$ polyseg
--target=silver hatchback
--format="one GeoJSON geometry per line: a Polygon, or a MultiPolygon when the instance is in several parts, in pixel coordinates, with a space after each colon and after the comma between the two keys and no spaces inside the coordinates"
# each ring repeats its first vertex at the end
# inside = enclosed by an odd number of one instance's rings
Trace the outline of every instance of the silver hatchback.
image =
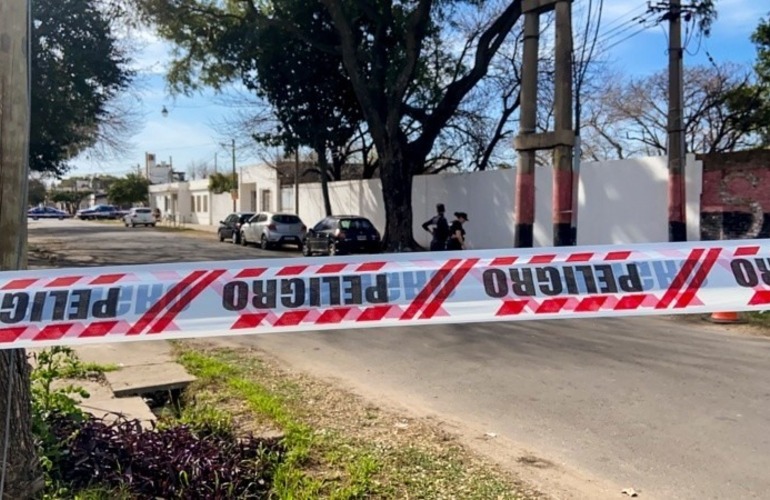
{"type": "Polygon", "coordinates": [[[279,246],[285,244],[293,244],[300,250],[307,230],[306,226],[298,216],[293,214],[261,212],[256,214],[240,228],[241,232],[240,238],[242,245],[257,244],[263,249],[268,249],[273,246],[279,246]]]}

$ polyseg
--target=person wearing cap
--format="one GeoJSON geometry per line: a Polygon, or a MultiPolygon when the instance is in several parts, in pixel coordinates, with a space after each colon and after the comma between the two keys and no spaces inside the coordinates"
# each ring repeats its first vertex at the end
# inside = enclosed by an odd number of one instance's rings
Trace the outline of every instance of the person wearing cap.
{"type": "Polygon", "coordinates": [[[464,249],[465,239],[465,231],[463,227],[463,224],[468,221],[468,215],[464,212],[454,212],[455,219],[451,224],[449,228],[449,237],[447,241],[446,248],[448,250],[460,250],[464,249]]]}
{"type": "Polygon", "coordinates": [[[444,215],[445,211],[444,204],[440,203],[436,205],[437,215],[433,217],[421,225],[424,229],[432,234],[432,239],[430,245],[430,251],[438,251],[445,250],[445,246],[450,233],[449,232],[449,225],[444,215]]]}

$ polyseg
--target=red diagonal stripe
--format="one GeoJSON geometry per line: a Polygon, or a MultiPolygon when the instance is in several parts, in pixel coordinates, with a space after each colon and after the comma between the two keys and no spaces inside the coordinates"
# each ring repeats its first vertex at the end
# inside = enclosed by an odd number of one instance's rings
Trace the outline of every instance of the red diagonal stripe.
{"type": "Polygon", "coordinates": [[[496,312],[496,316],[517,315],[521,313],[524,309],[528,302],[527,300],[505,300],[499,310],[496,312]]]}
{"type": "Polygon", "coordinates": [[[449,259],[436,273],[428,282],[424,288],[420,291],[400,318],[401,320],[412,319],[416,315],[443,280],[445,279],[452,269],[461,263],[461,259],[449,259]]]}
{"type": "Polygon", "coordinates": [[[770,304],[770,290],[761,290],[755,292],[755,293],[750,300],[748,305],[757,305],[770,304]]]}
{"type": "Polygon", "coordinates": [[[490,265],[493,266],[508,266],[512,265],[517,261],[518,257],[516,256],[511,256],[507,257],[500,257],[493,259],[490,265]]]}
{"type": "Polygon", "coordinates": [[[310,310],[298,310],[294,311],[290,311],[283,313],[273,325],[274,326],[296,326],[309,314],[310,310]]]}
{"type": "Polygon", "coordinates": [[[208,286],[227,271],[221,269],[212,271],[198,282],[188,291],[169,307],[166,313],[152,325],[147,333],[159,333],[165,330],[165,329],[187,305],[188,305],[208,286]]]}
{"type": "Polygon", "coordinates": [[[585,253],[576,253],[572,254],[567,258],[567,262],[585,262],[590,261],[593,257],[595,253],[589,252],[585,253]]]}
{"type": "Polygon", "coordinates": [[[127,275],[124,273],[119,273],[115,274],[102,275],[97,277],[88,284],[92,285],[98,285],[111,284],[115,283],[127,275]]]}
{"type": "Polygon", "coordinates": [[[355,321],[359,322],[366,321],[377,321],[382,319],[390,310],[392,306],[385,305],[383,306],[375,306],[369,307],[362,312],[355,321]]]}
{"type": "Polygon", "coordinates": [[[26,288],[30,286],[38,281],[38,279],[17,279],[9,282],[5,284],[2,288],[4,290],[11,290],[22,289],[26,288]]]}
{"type": "Polygon", "coordinates": [[[537,255],[532,257],[529,261],[530,264],[539,264],[550,263],[556,258],[556,254],[546,254],[544,255],[537,255]]]}
{"type": "Polygon", "coordinates": [[[356,268],[356,272],[369,272],[378,271],[383,268],[386,264],[386,262],[371,262],[362,264],[356,268]]]}
{"type": "Polygon", "coordinates": [[[618,302],[613,309],[616,310],[632,310],[641,307],[643,303],[647,297],[647,294],[636,294],[634,295],[628,295],[621,298],[618,302]]]}
{"type": "Polygon", "coordinates": [[[429,319],[433,316],[443,303],[456,288],[466,275],[480,259],[468,259],[457,268],[439,291],[434,298],[425,308],[419,319],[429,319]]]}
{"type": "Polygon", "coordinates": [[[266,268],[247,268],[240,271],[234,278],[252,278],[261,276],[266,270],[266,268]]]}
{"type": "Polygon", "coordinates": [[[551,298],[543,301],[540,305],[535,312],[536,314],[551,313],[558,313],[565,306],[569,299],[567,298],[551,298]]]}
{"type": "Polygon", "coordinates": [[[260,325],[261,323],[267,315],[267,313],[246,313],[241,315],[236,322],[232,325],[231,329],[237,329],[254,328],[260,325]]]}
{"type": "Polygon", "coordinates": [[[316,272],[318,274],[339,273],[346,268],[347,264],[343,264],[327,264],[320,267],[316,272]]]}
{"type": "Polygon", "coordinates": [[[65,287],[70,286],[78,282],[83,276],[70,276],[68,277],[60,277],[56,278],[44,285],[45,288],[54,287],[65,287]]]}
{"type": "Polygon", "coordinates": [[[608,297],[602,296],[594,296],[582,299],[575,309],[575,312],[594,312],[600,310],[601,308],[608,299],[608,297]]]}
{"type": "Polygon", "coordinates": [[[605,261],[626,260],[631,256],[632,252],[630,251],[615,251],[613,252],[609,252],[604,259],[605,261]]]}
{"type": "Polygon", "coordinates": [[[26,331],[27,327],[11,327],[9,328],[0,328],[0,343],[10,343],[15,341],[26,331]]]}
{"type": "Polygon", "coordinates": [[[293,266],[286,266],[279,270],[275,275],[279,276],[298,275],[305,271],[309,266],[305,265],[295,265],[293,266]]]}
{"type": "Polygon", "coordinates": [[[99,337],[107,335],[118,323],[118,321],[103,321],[99,322],[95,322],[88,325],[86,327],[77,337],[99,337]]]}
{"type": "Polygon", "coordinates": [[[181,293],[191,284],[197,280],[207,272],[200,270],[191,273],[181,281],[175,285],[151,307],[147,310],[141,318],[128,330],[127,335],[133,335],[140,334],[160,313],[164,309],[181,293]]]}
{"type": "Polygon", "coordinates": [[[756,255],[759,253],[760,247],[758,246],[748,246],[746,247],[740,247],[735,250],[735,256],[745,256],[756,255]]]}
{"type": "Polygon", "coordinates": [[[705,279],[720,255],[722,249],[714,248],[708,251],[703,263],[697,270],[692,280],[684,292],[677,301],[674,308],[683,308],[688,306],[695,296],[698,291],[701,287],[705,279]]]}
{"type": "Polygon", "coordinates": [[[74,325],[74,323],[66,323],[62,324],[57,324],[45,326],[38,334],[33,337],[33,341],[57,340],[64,336],[74,325]]]}
{"type": "Polygon", "coordinates": [[[663,309],[667,308],[678,294],[681,288],[684,286],[693,270],[696,266],[705,250],[702,249],[694,249],[689,254],[682,267],[663,296],[654,308],[659,309],[663,309]]]}
{"type": "Polygon", "coordinates": [[[352,308],[336,308],[334,309],[329,309],[323,312],[315,322],[315,323],[320,324],[334,324],[339,323],[343,320],[346,315],[352,308]]]}

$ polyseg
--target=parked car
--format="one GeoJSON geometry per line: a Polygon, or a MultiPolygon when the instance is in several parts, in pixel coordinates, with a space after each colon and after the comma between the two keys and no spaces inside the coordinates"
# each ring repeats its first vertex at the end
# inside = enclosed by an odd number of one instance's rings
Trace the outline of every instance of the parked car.
{"type": "Polygon", "coordinates": [[[116,219],[120,218],[120,211],[115,207],[111,205],[97,205],[87,209],[77,210],[77,217],[83,220],[112,219],[116,219]]]}
{"type": "Polygon", "coordinates": [[[325,218],[308,231],[303,242],[302,251],[304,256],[308,256],[318,253],[333,255],[345,253],[378,253],[381,248],[381,236],[372,223],[364,217],[351,215],[333,216],[325,218]]]}
{"type": "Polygon", "coordinates": [[[150,226],[154,227],[156,223],[152,209],[143,207],[137,207],[129,209],[127,214],[123,216],[124,225],[127,227],[135,227],[138,225],[150,226]]]}
{"type": "Polygon", "coordinates": [[[65,211],[61,210],[51,207],[44,206],[42,207],[36,207],[28,210],[27,214],[29,218],[33,220],[42,219],[57,219],[62,220],[71,217],[71,215],[65,211]]]}
{"type": "Polygon", "coordinates": [[[240,243],[240,229],[242,225],[252,218],[256,214],[253,212],[234,212],[227,216],[224,220],[220,221],[220,225],[217,232],[220,243],[227,239],[231,240],[235,244],[240,243]]]}
{"type": "Polygon", "coordinates": [[[296,245],[298,249],[302,249],[302,242],[307,229],[305,225],[297,215],[292,214],[263,212],[257,214],[241,226],[240,244],[247,245],[253,243],[258,243],[262,249],[267,249],[275,245],[292,244],[296,245]]]}

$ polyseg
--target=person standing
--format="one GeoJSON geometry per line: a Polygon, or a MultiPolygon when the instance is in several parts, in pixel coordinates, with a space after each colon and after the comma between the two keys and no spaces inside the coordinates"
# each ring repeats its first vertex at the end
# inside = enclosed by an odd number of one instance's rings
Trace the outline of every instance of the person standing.
{"type": "Polygon", "coordinates": [[[432,239],[430,245],[430,251],[438,251],[445,250],[446,243],[450,233],[449,230],[449,225],[444,215],[445,211],[444,204],[440,203],[436,205],[437,215],[422,224],[423,229],[424,229],[432,234],[432,239]]]}
{"type": "Polygon", "coordinates": [[[455,218],[449,227],[449,236],[446,245],[446,250],[463,250],[465,243],[465,231],[463,227],[463,224],[468,221],[468,215],[464,212],[454,212],[455,218]]]}

